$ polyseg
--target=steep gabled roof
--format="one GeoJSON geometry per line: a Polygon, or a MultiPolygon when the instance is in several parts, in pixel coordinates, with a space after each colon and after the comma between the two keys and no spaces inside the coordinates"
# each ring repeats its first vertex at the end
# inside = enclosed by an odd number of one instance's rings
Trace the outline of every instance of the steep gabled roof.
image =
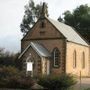
{"type": "Polygon", "coordinates": [[[40,57],[50,57],[50,54],[46,48],[40,44],[35,42],[31,42],[24,51],[20,54],[19,59],[23,56],[26,51],[31,47],[35,50],[40,57]]]}
{"type": "Polygon", "coordinates": [[[58,29],[56,30],[58,30],[65,36],[67,40],[73,42],[87,46],[88,46],[88,43],[76,32],[73,28],[68,25],[65,24],[58,21],[53,20],[47,17],[46,17],[50,22],[51,23],[58,29]]]}

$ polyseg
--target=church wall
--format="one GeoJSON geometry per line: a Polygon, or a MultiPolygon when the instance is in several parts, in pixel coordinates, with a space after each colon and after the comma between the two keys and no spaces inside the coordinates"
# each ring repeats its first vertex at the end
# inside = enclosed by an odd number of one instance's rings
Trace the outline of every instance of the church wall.
{"type": "Polygon", "coordinates": [[[27,33],[27,34],[23,39],[23,40],[30,39],[37,39],[50,38],[59,38],[64,36],[57,30],[56,29],[47,19],[41,19],[39,20],[38,20],[36,24],[34,26],[31,31],[27,33]],[[43,26],[42,28],[42,21],[44,25],[43,26]]]}
{"type": "Polygon", "coordinates": [[[24,66],[23,64],[25,71],[26,69],[26,64],[25,66],[26,60],[31,53],[31,58],[30,59],[34,64],[33,63],[33,68],[34,72],[33,70],[34,76],[39,75],[42,73],[42,66],[40,66],[41,62],[41,58],[40,57],[32,48],[31,46],[22,57],[21,60],[22,58],[23,62],[24,66]]]}
{"type": "Polygon", "coordinates": [[[67,47],[66,56],[66,73],[70,73],[75,74],[79,76],[80,76],[80,71],[81,73],[81,75],[84,76],[88,76],[89,70],[89,64],[90,66],[89,61],[89,47],[74,43],[70,42],[67,42],[67,44],[66,49],[67,47]],[[82,56],[82,52],[85,52],[85,68],[82,68],[82,62],[81,64],[82,56]],[[76,53],[76,68],[73,67],[73,58],[74,60],[73,55],[75,49],[76,53]]]}
{"type": "Polygon", "coordinates": [[[21,40],[21,51],[22,51],[29,45],[29,41],[35,40],[33,41],[43,40],[47,40],[51,39],[49,40],[53,39],[51,40],[56,39],[64,38],[64,37],[52,24],[46,19],[40,19],[42,20],[38,20],[38,21],[34,26],[31,31],[29,31],[25,37],[21,40]],[[43,21],[44,23],[44,27],[41,27],[42,23],[43,21]]]}
{"type": "Polygon", "coordinates": [[[50,61],[51,59],[51,73],[58,74],[63,73],[61,72],[65,72],[65,54],[66,48],[65,50],[66,44],[64,39],[60,39],[62,40],[38,40],[39,43],[43,44],[43,45],[47,50],[48,48],[48,50],[51,54],[54,48],[58,48],[61,54],[60,53],[60,58],[61,66],[58,68],[53,67],[52,63],[53,59],[51,57],[50,61]]]}
{"type": "Polygon", "coordinates": [[[42,43],[45,47],[46,48],[48,49],[51,54],[54,48],[58,48],[61,54],[59,55],[61,55],[60,58],[61,62],[61,66],[58,68],[54,68],[52,64],[53,59],[51,59],[51,73],[58,74],[63,73],[61,72],[65,72],[65,67],[64,69],[65,61],[65,52],[66,50],[65,49],[66,45],[65,40],[61,40],[63,39],[59,40],[40,40],[39,43],[42,43]]]}
{"type": "Polygon", "coordinates": [[[66,47],[65,38],[52,24],[46,19],[42,19],[40,20],[36,23],[32,29],[32,31],[28,32],[26,36],[22,39],[21,44],[21,51],[25,50],[25,49],[30,43],[31,42],[38,42],[42,44],[44,44],[42,45],[46,47],[45,48],[49,50],[50,53],[52,53],[53,49],[57,47],[59,50],[61,54],[61,58],[60,56],[61,60],[61,66],[58,68],[54,68],[52,65],[52,58],[51,61],[51,68],[50,66],[51,70],[51,73],[55,73],[59,74],[60,73],[65,72],[65,54],[66,48],[65,50],[66,47]],[[45,26],[43,28],[41,27],[43,21],[45,26]]]}
{"type": "Polygon", "coordinates": [[[25,41],[21,41],[21,52],[23,52],[27,47],[30,43],[32,41],[28,41],[24,40],[25,41]]]}
{"type": "Polygon", "coordinates": [[[33,42],[37,42],[42,44],[46,49],[48,49],[49,52],[52,53],[53,49],[57,47],[59,50],[61,54],[60,54],[61,56],[60,60],[61,58],[61,66],[58,68],[54,68],[52,65],[52,61],[53,61],[51,58],[51,73],[55,73],[58,74],[64,72],[65,72],[65,67],[64,69],[65,65],[65,54],[66,50],[65,47],[66,49],[66,44],[64,39],[59,39],[61,40],[56,39],[58,40],[37,40],[39,41],[35,40],[27,41],[26,42],[24,45],[27,43],[33,42]]]}
{"type": "Polygon", "coordinates": [[[89,77],[90,75],[90,44],[89,46],[89,77]]]}

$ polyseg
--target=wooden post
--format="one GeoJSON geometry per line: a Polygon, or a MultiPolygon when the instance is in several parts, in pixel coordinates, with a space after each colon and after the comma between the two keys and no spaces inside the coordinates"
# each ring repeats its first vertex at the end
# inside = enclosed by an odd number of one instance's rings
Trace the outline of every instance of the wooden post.
{"type": "Polygon", "coordinates": [[[82,74],[80,70],[80,90],[81,90],[81,82],[82,84],[81,80],[82,74]]]}

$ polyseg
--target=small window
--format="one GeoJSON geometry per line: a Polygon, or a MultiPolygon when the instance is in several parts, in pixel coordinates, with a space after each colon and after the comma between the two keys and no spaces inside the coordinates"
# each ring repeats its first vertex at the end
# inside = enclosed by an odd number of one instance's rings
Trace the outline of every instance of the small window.
{"type": "Polygon", "coordinates": [[[76,49],[73,53],[73,68],[76,68],[77,64],[77,60],[76,53],[76,49]]]}
{"type": "Polygon", "coordinates": [[[59,67],[60,65],[60,53],[58,49],[56,47],[53,51],[53,66],[55,67],[59,67]]]}
{"type": "Polygon", "coordinates": [[[44,28],[45,24],[44,26],[44,22],[42,22],[42,28],[44,28]]]}
{"type": "Polygon", "coordinates": [[[83,70],[85,67],[85,53],[83,51],[82,55],[82,59],[81,62],[83,70]]]}
{"type": "Polygon", "coordinates": [[[43,28],[45,27],[45,25],[44,21],[42,21],[40,27],[43,28]]]}

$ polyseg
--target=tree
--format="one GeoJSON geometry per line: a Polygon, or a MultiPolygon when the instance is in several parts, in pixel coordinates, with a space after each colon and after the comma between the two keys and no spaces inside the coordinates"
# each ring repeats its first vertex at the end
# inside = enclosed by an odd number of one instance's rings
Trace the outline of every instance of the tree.
{"type": "MultiPolygon", "coordinates": [[[[41,13],[42,13],[42,3],[38,4],[35,5],[35,2],[32,0],[30,0],[28,4],[26,5],[25,6],[25,15],[23,17],[21,25],[20,24],[21,32],[25,35],[30,29],[31,31],[31,27],[35,24],[35,21],[39,18],[41,13]]],[[[48,7],[46,3],[45,6],[46,10],[48,7]]],[[[47,11],[47,16],[48,14],[48,9],[47,11]]]]}
{"type": "MultiPolygon", "coordinates": [[[[62,18],[64,23],[73,27],[86,39],[87,39],[90,44],[90,7],[87,5],[80,5],[80,6],[73,10],[73,12],[68,11],[64,12],[64,18],[62,18]]],[[[62,19],[58,18],[59,21],[62,19]]]]}
{"type": "Polygon", "coordinates": [[[0,68],[4,66],[13,66],[17,68],[18,69],[22,69],[22,61],[18,59],[18,58],[20,54],[21,53],[17,53],[15,54],[11,53],[8,51],[3,50],[5,49],[0,48],[0,68]]]}

